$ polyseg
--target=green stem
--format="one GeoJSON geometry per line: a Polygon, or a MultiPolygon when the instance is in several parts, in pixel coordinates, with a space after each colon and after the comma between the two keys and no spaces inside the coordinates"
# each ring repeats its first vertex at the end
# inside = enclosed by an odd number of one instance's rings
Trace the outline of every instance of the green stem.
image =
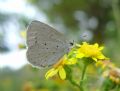
{"type": "Polygon", "coordinates": [[[70,79],[69,78],[70,83],[79,88],[81,90],[79,91],[83,91],[83,90],[74,80],[70,79]]]}
{"type": "Polygon", "coordinates": [[[81,78],[80,83],[80,87],[83,89],[80,91],[84,91],[83,86],[84,85],[82,85],[84,80],[85,74],[87,67],[86,63],[85,65],[84,63],[84,68],[83,69],[81,78]]]}
{"type": "Polygon", "coordinates": [[[68,79],[70,83],[74,86],[78,87],[80,91],[83,91],[79,84],[74,80],[73,80],[72,76],[72,72],[69,66],[68,68],[66,65],[66,70],[67,74],[69,74],[67,77],[67,81],[68,79]]]}

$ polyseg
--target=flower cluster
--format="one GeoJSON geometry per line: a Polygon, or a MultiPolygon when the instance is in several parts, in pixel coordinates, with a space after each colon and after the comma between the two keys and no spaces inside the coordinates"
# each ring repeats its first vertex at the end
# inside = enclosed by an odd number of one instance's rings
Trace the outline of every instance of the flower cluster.
{"type": "Polygon", "coordinates": [[[77,49],[76,53],[76,57],[79,58],[87,57],[88,58],[89,57],[96,61],[99,60],[106,59],[106,57],[102,54],[101,50],[102,51],[104,47],[98,47],[100,46],[96,43],[92,45],[89,44],[85,42],[84,41],[82,45],[78,45],[79,48],[77,49]]]}
{"type": "Polygon", "coordinates": [[[48,71],[45,76],[46,78],[47,79],[55,75],[55,74],[59,73],[59,75],[61,79],[65,79],[66,77],[66,73],[64,67],[66,65],[71,65],[76,64],[77,60],[78,59],[72,58],[68,59],[67,56],[67,55],[63,55],[65,56],[59,60],[59,62],[52,66],[54,67],[48,71]]]}
{"type": "Polygon", "coordinates": [[[61,79],[65,79],[66,77],[66,73],[64,67],[64,66],[69,65],[73,65],[77,63],[79,58],[80,59],[81,59],[85,57],[86,58],[91,58],[96,62],[99,60],[107,59],[103,54],[101,51],[102,51],[104,47],[98,47],[100,46],[96,43],[92,45],[89,44],[85,42],[84,41],[82,45],[76,44],[77,45],[73,48],[76,50],[73,51],[72,49],[68,54],[68,55],[66,54],[65,53],[64,57],[59,60],[58,63],[57,62],[54,66],[53,64],[53,68],[48,71],[45,76],[46,78],[47,79],[53,76],[58,73],[61,79]],[[69,55],[72,56],[73,57],[69,57],[69,55]]]}
{"type": "Polygon", "coordinates": [[[102,75],[104,78],[108,78],[113,82],[117,84],[120,84],[120,69],[115,66],[116,65],[111,62],[107,60],[106,60],[104,61],[97,62],[96,66],[97,64],[97,66],[101,66],[103,70],[104,70],[102,75]]]}

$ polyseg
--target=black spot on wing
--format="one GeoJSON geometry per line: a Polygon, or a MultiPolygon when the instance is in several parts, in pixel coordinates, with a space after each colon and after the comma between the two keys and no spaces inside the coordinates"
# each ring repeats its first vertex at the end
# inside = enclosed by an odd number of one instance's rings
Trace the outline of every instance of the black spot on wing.
{"type": "Polygon", "coordinates": [[[46,46],[47,44],[45,41],[44,45],[46,46]]]}
{"type": "Polygon", "coordinates": [[[56,47],[58,48],[60,46],[57,45],[56,47]]]}

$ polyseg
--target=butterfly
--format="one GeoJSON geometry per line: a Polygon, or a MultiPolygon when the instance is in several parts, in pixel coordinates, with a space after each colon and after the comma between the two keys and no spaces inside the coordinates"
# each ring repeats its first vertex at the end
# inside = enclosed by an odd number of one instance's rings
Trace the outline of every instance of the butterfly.
{"type": "Polygon", "coordinates": [[[27,53],[26,53],[28,61],[34,66],[36,66],[40,68],[48,67],[52,65],[53,65],[59,61],[61,57],[62,57],[67,53],[68,53],[71,47],[72,44],[73,46],[73,43],[72,43],[61,33],[55,30],[55,29],[48,25],[36,20],[35,20],[33,21],[32,21],[28,27],[27,32],[27,44],[28,50],[27,48],[27,53]]]}

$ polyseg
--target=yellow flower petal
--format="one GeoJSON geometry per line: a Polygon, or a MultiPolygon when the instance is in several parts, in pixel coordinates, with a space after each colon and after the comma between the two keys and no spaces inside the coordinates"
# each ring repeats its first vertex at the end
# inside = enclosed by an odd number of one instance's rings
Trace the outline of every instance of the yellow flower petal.
{"type": "Polygon", "coordinates": [[[83,45],[88,45],[88,43],[87,42],[83,42],[83,45]]]}
{"type": "Polygon", "coordinates": [[[103,61],[97,61],[96,64],[97,68],[99,66],[101,66],[102,69],[105,69],[106,65],[103,61]]]}
{"type": "Polygon", "coordinates": [[[93,57],[91,58],[97,62],[97,58],[93,57]]]}
{"type": "Polygon", "coordinates": [[[96,48],[98,48],[99,44],[98,46],[98,43],[95,43],[94,46],[96,48]]]}
{"type": "Polygon", "coordinates": [[[66,77],[66,73],[63,67],[62,66],[59,70],[59,75],[62,80],[64,80],[66,77]]]}
{"type": "Polygon", "coordinates": [[[66,60],[65,64],[69,65],[76,64],[77,63],[77,59],[75,58],[71,58],[67,60],[66,60]]]}
{"type": "Polygon", "coordinates": [[[100,47],[99,48],[100,51],[104,49],[104,47],[102,46],[100,47]]]}
{"type": "Polygon", "coordinates": [[[48,71],[45,75],[45,78],[48,79],[56,74],[57,74],[58,70],[59,69],[55,69],[53,68],[49,70],[48,71]]]}
{"type": "Polygon", "coordinates": [[[100,55],[99,54],[97,58],[100,59],[105,59],[105,56],[101,54],[100,55]]]}
{"type": "Polygon", "coordinates": [[[82,53],[77,53],[76,56],[78,58],[83,58],[85,55],[82,53]]]}

